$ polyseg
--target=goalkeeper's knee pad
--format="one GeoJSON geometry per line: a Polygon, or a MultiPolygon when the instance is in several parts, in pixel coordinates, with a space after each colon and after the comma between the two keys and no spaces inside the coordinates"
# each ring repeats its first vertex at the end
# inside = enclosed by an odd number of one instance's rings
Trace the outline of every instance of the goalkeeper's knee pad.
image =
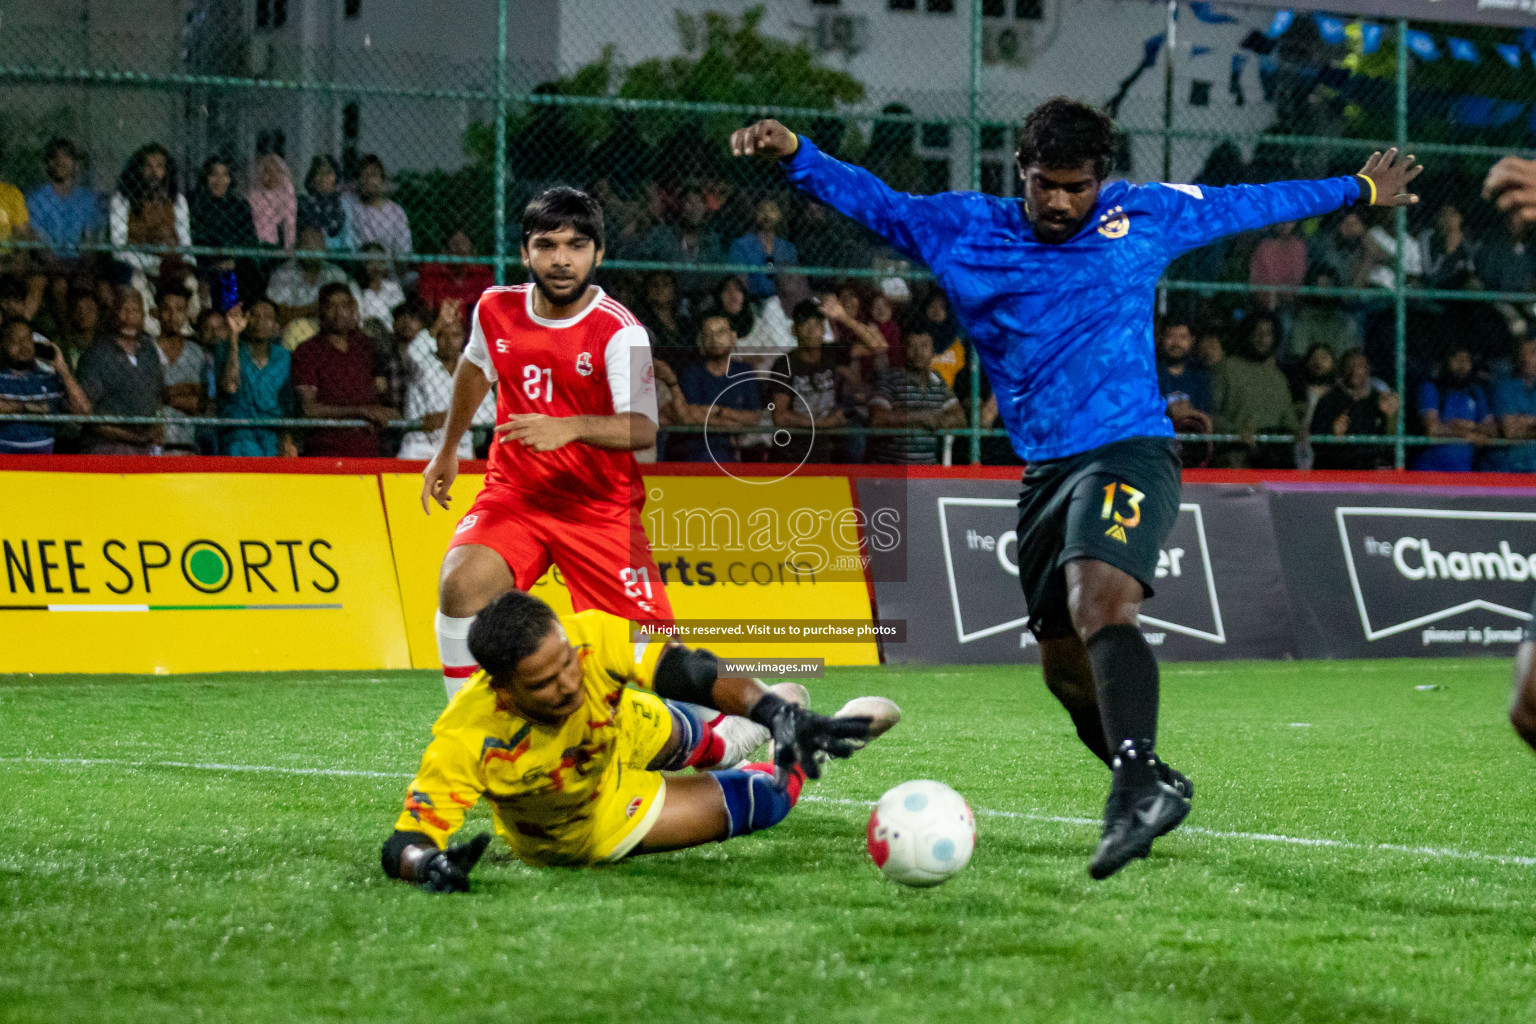
{"type": "Polygon", "coordinates": [[[775,788],[772,765],[758,764],[712,774],[722,788],[730,824],[729,837],[744,835],[771,827],[784,819],[797,801],[804,776],[797,766],[786,790],[775,788]]]}

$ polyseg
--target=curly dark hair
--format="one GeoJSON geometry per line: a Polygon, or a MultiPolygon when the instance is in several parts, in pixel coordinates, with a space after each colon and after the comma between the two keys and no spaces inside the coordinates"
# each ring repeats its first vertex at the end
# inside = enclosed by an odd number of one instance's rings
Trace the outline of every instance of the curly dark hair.
{"type": "Polygon", "coordinates": [[[135,213],[139,212],[145,203],[153,199],[174,198],[179,192],[176,163],[164,146],[155,141],[142,146],[132,154],[119,177],[118,191],[129,200],[131,210],[135,213]],[[166,174],[159,186],[152,188],[145,175],[145,165],[152,154],[164,158],[166,174]]]}
{"type": "Polygon", "coordinates": [[[1084,161],[1092,161],[1094,176],[1101,181],[1108,175],[1115,149],[1115,127],[1108,114],[1089,104],[1059,96],[1045,101],[1029,114],[1019,135],[1017,158],[1019,167],[1024,170],[1033,164],[1052,169],[1078,168],[1084,161]]]}
{"type": "Polygon", "coordinates": [[[559,622],[555,612],[539,598],[525,592],[513,590],[504,594],[478,613],[471,626],[467,641],[472,657],[490,674],[493,684],[504,681],[514,673],[522,660],[537,651],[559,622]]]}

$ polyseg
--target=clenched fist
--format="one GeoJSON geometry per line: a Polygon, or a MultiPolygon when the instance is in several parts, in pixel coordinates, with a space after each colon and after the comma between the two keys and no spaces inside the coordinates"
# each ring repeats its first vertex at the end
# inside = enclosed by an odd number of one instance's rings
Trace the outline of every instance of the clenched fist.
{"type": "Polygon", "coordinates": [[[798,136],[776,120],[765,119],[733,132],[731,138],[731,150],[734,157],[760,155],[781,159],[787,158],[795,153],[799,146],[798,136]]]}

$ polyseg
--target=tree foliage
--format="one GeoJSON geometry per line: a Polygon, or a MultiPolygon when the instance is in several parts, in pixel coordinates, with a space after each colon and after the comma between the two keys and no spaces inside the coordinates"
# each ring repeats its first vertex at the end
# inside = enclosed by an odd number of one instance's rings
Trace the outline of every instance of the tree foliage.
{"type": "MultiPolygon", "coordinates": [[[[763,7],[753,7],[738,17],[717,12],[674,14],[681,55],[649,58],[628,66],[621,66],[613,46],[605,47],[598,59],[533,90],[548,101],[516,104],[508,123],[508,157],[513,174],[522,179],[584,181],[595,175],[606,177],[620,190],[657,177],[691,177],[719,171],[730,132],[745,121],[741,114],[620,108],[559,102],[563,98],[612,97],[620,99],[833,110],[838,103],[857,103],[866,95],[862,82],[845,72],[820,66],[808,44],[780,39],[762,32],[763,7]]],[[[466,133],[465,151],[475,162],[490,163],[495,151],[491,126],[478,122],[466,133]]]]}

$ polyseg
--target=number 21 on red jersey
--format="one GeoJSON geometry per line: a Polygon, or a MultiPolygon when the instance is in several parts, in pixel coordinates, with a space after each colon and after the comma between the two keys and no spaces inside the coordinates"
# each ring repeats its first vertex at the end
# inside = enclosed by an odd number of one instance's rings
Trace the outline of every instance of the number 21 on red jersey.
{"type": "Polygon", "coordinates": [[[553,401],[553,378],[551,369],[527,363],[522,370],[522,390],[530,401],[542,400],[547,403],[553,401]]]}

